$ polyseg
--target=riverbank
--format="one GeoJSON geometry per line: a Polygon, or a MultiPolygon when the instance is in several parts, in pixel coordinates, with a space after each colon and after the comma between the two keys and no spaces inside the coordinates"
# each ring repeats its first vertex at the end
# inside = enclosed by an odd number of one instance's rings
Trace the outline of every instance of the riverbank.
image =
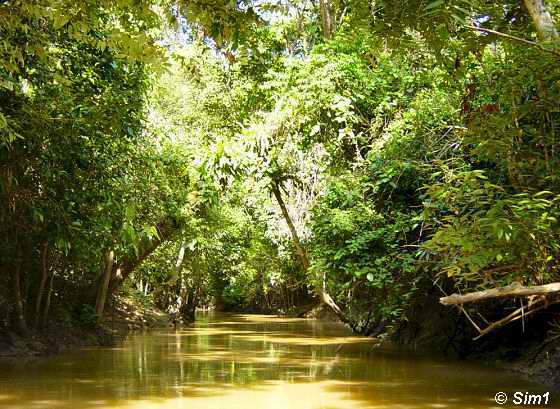
{"type": "Polygon", "coordinates": [[[557,341],[556,345],[549,345],[544,348],[539,345],[536,345],[530,349],[519,359],[510,365],[506,366],[509,370],[522,374],[525,378],[533,380],[547,386],[556,391],[560,391],[560,347],[557,341]]]}
{"type": "Polygon", "coordinates": [[[170,324],[169,316],[156,308],[131,297],[117,296],[105,312],[103,324],[97,327],[80,325],[76,323],[61,324],[52,321],[47,328],[30,336],[24,337],[9,331],[0,332],[0,359],[28,358],[58,354],[65,351],[83,347],[102,346],[111,346],[129,332],[156,327],[166,326],[170,324]]]}
{"type": "MultiPolygon", "coordinates": [[[[549,321],[540,317],[534,318],[530,323],[532,332],[525,331],[522,322],[501,329],[481,340],[473,341],[475,333],[470,323],[465,320],[463,316],[445,308],[434,299],[429,303],[424,303],[415,311],[411,311],[414,318],[403,322],[382,337],[378,347],[382,348],[388,344],[395,345],[404,349],[462,360],[466,362],[475,362],[491,367],[495,367],[510,373],[515,373],[530,381],[536,382],[555,391],[560,391],[560,338],[548,335],[549,321]]],[[[340,322],[335,313],[324,304],[303,307],[297,316],[324,321],[340,322]]]]}
{"type": "Polygon", "coordinates": [[[27,358],[57,354],[58,353],[80,347],[95,346],[108,346],[112,344],[112,334],[101,328],[85,328],[57,325],[52,325],[47,329],[26,337],[8,331],[0,333],[0,359],[27,358]]]}

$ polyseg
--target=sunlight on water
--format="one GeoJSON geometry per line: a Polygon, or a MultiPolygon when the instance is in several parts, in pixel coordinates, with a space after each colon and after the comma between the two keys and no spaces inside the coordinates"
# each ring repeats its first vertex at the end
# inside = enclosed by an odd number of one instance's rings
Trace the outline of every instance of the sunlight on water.
{"type": "Polygon", "coordinates": [[[280,382],[266,384],[259,387],[248,389],[234,389],[214,390],[210,388],[198,390],[199,395],[192,397],[183,397],[167,399],[142,400],[113,405],[114,408],[146,409],[151,408],[189,408],[193,409],[220,408],[236,409],[259,408],[281,409],[290,408],[298,409],[309,408],[332,408],[336,407],[353,408],[363,407],[358,401],[348,401],[348,392],[336,391],[339,384],[333,381],[326,381],[317,383],[295,384],[280,382]]]}
{"type": "Polygon", "coordinates": [[[352,337],[342,325],[309,320],[253,315],[201,315],[194,327],[132,335],[121,345],[115,348],[90,348],[51,358],[0,364],[0,409],[15,408],[58,408],[63,409],[122,408],[138,409],[159,408],[250,409],[265,408],[324,409],[383,408],[408,409],[443,408],[458,409],[499,407],[492,401],[496,392],[520,390],[541,391],[537,387],[502,372],[462,362],[449,362],[397,351],[375,349],[376,341],[370,338],[352,337]]]}

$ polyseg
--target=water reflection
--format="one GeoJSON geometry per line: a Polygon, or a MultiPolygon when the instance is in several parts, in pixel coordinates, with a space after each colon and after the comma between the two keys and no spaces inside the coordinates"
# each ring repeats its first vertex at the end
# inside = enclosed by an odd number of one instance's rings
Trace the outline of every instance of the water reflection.
{"type": "Polygon", "coordinates": [[[541,391],[538,387],[496,371],[458,362],[445,362],[391,350],[374,350],[375,339],[349,336],[347,330],[339,325],[308,320],[252,315],[201,315],[195,327],[130,336],[119,348],[87,349],[49,359],[0,365],[0,408],[203,408],[207,409],[290,408],[328,409],[335,408],[400,408],[404,409],[437,408],[493,408],[493,395],[498,391],[541,391]]]}

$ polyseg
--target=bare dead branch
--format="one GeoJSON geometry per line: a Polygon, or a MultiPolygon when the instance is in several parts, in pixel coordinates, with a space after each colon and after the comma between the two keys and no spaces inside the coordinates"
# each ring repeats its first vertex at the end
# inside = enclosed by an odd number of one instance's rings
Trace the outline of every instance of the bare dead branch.
{"type": "Polygon", "coordinates": [[[560,292],[560,283],[554,283],[538,286],[523,286],[518,283],[503,287],[469,293],[463,295],[455,293],[449,296],[439,298],[442,305],[457,305],[475,302],[478,302],[490,299],[520,297],[555,294],[560,292]]]}
{"type": "Polygon", "coordinates": [[[500,320],[493,323],[481,331],[479,329],[479,335],[473,338],[473,340],[477,340],[498,328],[522,318],[524,318],[540,310],[544,309],[553,304],[560,303],[560,299],[557,299],[551,302],[546,302],[546,299],[541,299],[531,304],[529,304],[531,307],[528,311],[526,307],[522,306],[504,318],[500,320]]]}

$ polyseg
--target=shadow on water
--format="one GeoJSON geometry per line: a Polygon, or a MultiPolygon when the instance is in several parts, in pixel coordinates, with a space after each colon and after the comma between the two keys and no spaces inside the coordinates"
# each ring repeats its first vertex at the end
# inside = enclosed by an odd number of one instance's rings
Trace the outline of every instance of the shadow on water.
{"type": "Polygon", "coordinates": [[[4,363],[0,365],[0,409],[13,408],[135,408],[244,409],[269,408],[320,409],[341,408],[393,408],[400,409],[449,408],[488,408],[501,407],[492,402],[496,392],[530,391],[534,393],[543,392],[536,386],[494,370],[461,362],[450,362],[393,350],[372,350],[376,342],[370,338],[352,337],[344,327],[336,324],[308,320],[254,315],[202,315],[194,327],[132,335],[118,348],[86,349],[30,363],[4,363]]]}

